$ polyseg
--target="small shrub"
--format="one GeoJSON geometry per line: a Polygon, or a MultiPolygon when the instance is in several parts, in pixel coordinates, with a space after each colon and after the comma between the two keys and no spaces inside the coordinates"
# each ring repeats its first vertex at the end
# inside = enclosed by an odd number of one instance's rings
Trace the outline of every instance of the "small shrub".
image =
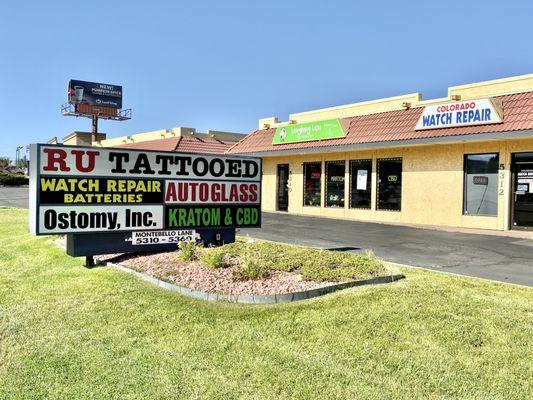
{"type": "Polygon", "coordinates": [[[237,281],[254,280],[268,277],[268,269],[261,264],[260,260],[254,257],[247,255],[242,263],[236,267],[233,271],[233,279],[237,281]]]}
{"type": "MultiPolygon", "coordinates": [[[[259,240],[251,242],[247,242],[243,240],[237,240],[236,242],[219,247],[217,251],[223,252],[228,259],[242,260],[241,264],[234,268],[234,280],[258,279],[267,276],[270,271],[299,272],[304,280],[313,281],[350,281],[377,276],[386,272],[384,264],[371,252],[360,254],[313,249],[297,246],[259,240]]],[[[213,265],[217,262],[209,260],[204,263],[213,265]]],[[[218,258],[214,255],[209,257],[218,258]]]]}
{"type": "Polygon", "coordinates": [[[231,257],[237,257],[242,256],[245,250],[247,245],[241,240],[237,240],[236,242],[232,243],[226,244],[217,248],[217,250],[224,252],[227,255],[231,257]]]}
{"type": "Polygon", "coordinates": [[[191,240],[192,241],[186,241],[180,242],[178,243],[178,247],[180,251],[180,257],[185,261],[192,261],[197,259],[197,250],[199,246],[197,245],[195,241],[191,240]]]}
{"type": "Polygon", "coordinates": [[[321,281],[348,281],[366,278],[379,275],[387,270],[382,262],[371,252],[367,252],[362,255],[319,250],[315,252],[312,258],[307,258],[300,271],[304,280],[321,281]]]}
{"type": "Polygon", "coordinates": [[[25,175],[19,174],[4,173],[0,173],[0,185],[9,186],[17,186],[24,185],[28,184],[28,179],[25,175]]]}
{"type": "Polygon", "coordinates": [[[386,271],[386,269],[382,261],[376,257],[372,250],[365,250],[362,256],[359,256],[360,258],[359,266],[358,267],[360,271],[368,274],[374,276],[376,276],[386,271]]]}
{"type": "Polygon", "coordinates": [[[201,261],[208,266],[215,269],[226,267],[227,263],[225,261],[225,253],[219,249],[209,249],[203,253],[200,257],[201,261]]]}

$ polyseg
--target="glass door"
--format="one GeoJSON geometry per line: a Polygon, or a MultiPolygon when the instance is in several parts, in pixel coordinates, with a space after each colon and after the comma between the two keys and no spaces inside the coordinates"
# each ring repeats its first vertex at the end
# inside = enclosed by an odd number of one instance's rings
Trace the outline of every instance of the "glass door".
{"type": "Polygon", "coordinates": [[[513,176],[513,216],[512,223],[514,228],[520,228],[533,229],[533,152],[531,153],[517,153],[513,154],[512,166],[513,176]]]}
{"type": "Polygon", "coordinates": [[[277,173],[277,197],[278,211],[288,211],[289,191],[289,187],[288,189],[289,181],[289,164],[278,164],[277,173]]]}

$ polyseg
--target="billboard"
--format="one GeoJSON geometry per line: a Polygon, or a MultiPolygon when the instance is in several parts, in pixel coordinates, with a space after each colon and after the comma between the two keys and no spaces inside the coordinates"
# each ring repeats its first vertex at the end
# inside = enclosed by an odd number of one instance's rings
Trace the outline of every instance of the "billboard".
{"type": "Polygon", "coordinates": [[[463,126],[501,123],[503,122],[501,102],[496,99],[486,98],[476,100],[460,101],[426,106],[423,111],[414,130],[434,129],[463,126]]]}
{"type": "Polygon", "coordinates": [[[37,235],[57,234],[206,229],[220,229],[242,227],[261,227],[260,203],[261,189],[261,160],[257,158],[234,156],[212,155],[56,145],[32,144],[30,150],[32,159],[30,175],[30,232],[37,235]]]}
{"type": "Polygon", "coordinates": [[[277,128],[272,143],[275,145],[279,144],[303,142],[308,141],[321,140],[345,137],[345,133],[338,119],[332,119],[320,121],[289,125],[277,128]]]}
{"type": "Polygon", "coordinates": [[[118,109],[122,108],[122,86],[76,80],[70,80],[68,87],[68,102],[75,105],[82,104],[114,108],[118,109]]]}

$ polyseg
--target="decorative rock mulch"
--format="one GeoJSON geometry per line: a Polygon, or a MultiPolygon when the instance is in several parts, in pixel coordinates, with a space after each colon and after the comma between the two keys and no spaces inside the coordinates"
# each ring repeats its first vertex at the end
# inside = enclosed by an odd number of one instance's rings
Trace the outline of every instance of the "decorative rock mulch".
{"type": "Polygon", "coordinates": [[[214,293],[220,293],[232,295],[272,295],[306,291],[334,285],[339,282],[315,282],[302,280],[301,274],[278,271],[272,271],[267,278],[254,280],[236,281],[232,279],[233,267],[220,268],[216,269],[210,268],[197,261],[185,262],[180,259],[177,252],[166,252],[164,253],[137,255],[105,256],[97,257],[101,261],[109,261],[155,277],[162,280],[199,291],[214,293]]]}
{"type": "MultiPolygon", "coordinates": [[[[242,281],[233,280],[233,267],[214,269],[207,267],[198,261],[192,262],[186,262],[180,259],[178,251],[146,254],[116,254],[96,256],[96,260],[108,263],[111,267],[126,272],[132,273],[144,280],[160,286],[168,290],[179,292],[184,295],[205,300],[226,301],[253,304],[269,304],[296,301],[311,298],[351,287],[374,284],[390,283],[404,278],[403,274],[391,269],[388,275],[350,282],[323,282],[303,281],[300,274],[277,271],[271,271],[268,277],[262,279],[242,281]]],[[[65,248],[65,239],[60,237],[54,241],[58,247],[65,248]]]]}

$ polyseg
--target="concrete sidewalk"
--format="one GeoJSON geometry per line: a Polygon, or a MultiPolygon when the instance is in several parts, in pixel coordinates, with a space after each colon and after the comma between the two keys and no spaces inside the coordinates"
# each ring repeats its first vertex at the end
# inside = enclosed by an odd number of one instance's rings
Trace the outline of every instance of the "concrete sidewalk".
{"type": "Polygon", "coordinates": [[[261,239],[343,251],[359,251],[370,248],[382,259],[397,263],[428,268],[441,271],[523,285],[533,286],[533,240],[520,237],[446,231],[408,226],[393,225],[293,215],[280,213],[263,213],[262,229],[243,229],[238,233],[261,239]]]}

